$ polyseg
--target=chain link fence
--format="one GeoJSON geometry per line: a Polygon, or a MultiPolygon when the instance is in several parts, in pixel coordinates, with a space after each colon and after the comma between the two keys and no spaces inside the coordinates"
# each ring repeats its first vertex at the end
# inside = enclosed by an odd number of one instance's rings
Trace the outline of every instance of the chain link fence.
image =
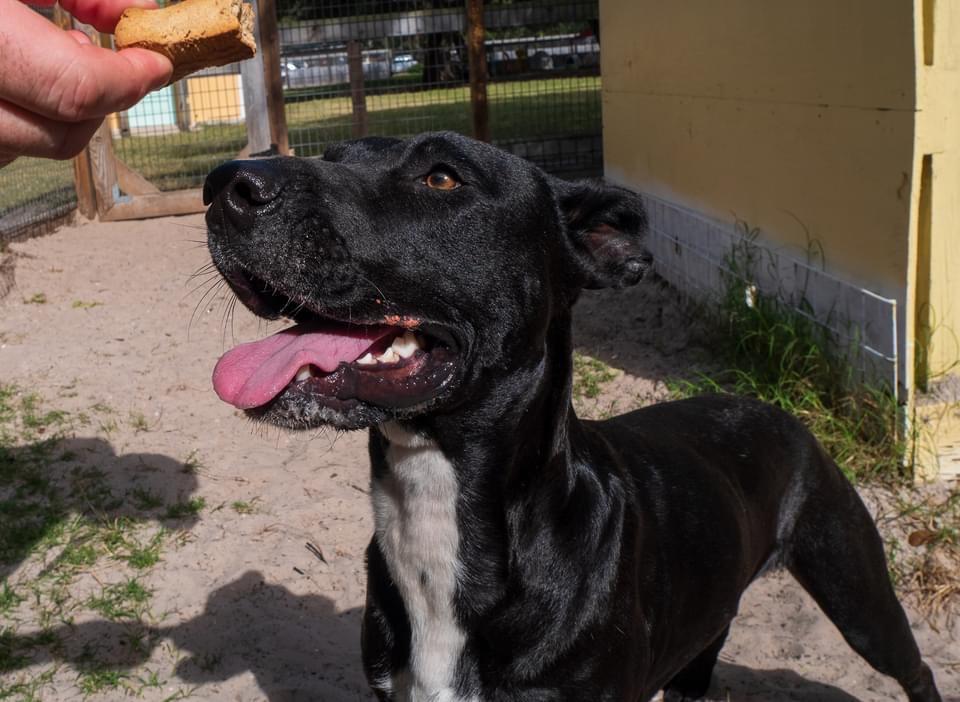
{"type": "MultiPolygon", "coordinates": [[[[468,56],[465,44],[466,14],[464,2],[287,0],[278,3],[282,76],[291,146],[297,155],[318,156],[329,143],[366,134],[406,137],[425,131],[450,130],[470,135],[472,130],[468,56]]],[[[599,43],[597,35],[597,0],[561,2],[516,2],[488,1],[484,17],[490,130],[493,142],[554,172],[576,175],[598,175],[602,170],[599,43]]]]}

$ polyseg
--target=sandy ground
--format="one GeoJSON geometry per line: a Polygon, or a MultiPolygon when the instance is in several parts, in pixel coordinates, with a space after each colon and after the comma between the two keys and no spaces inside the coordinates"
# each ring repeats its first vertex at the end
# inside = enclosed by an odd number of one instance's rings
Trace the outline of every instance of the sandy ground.
{"type": "MultiPolygon", "coordinates": [[[[124,626],[79,611],[62,632],[64,646],[39,653],[20,670],[1,675],[0,680],[53,670],[39,697],[52,700],[83,699],[70,656],[91,646],[134,678],[154,671],[163,684],[138,690],[142,699],[290,700],[369,701],[359,661],[359,627],[364,595],[363,551],[371,533],[365,434],[287,434],[254,426],[216,398],[208,380],[215,361],[228,346],[274,330],[237,308],[229,324],[223,296],[205,294],[211,286],[188,277],[208,262],[200,216],[142,222],[75,226],[17,245],[16,286],[0,304],[0,377],[41,394],[53,406],[74,412],[109,406],[119,420],[78,430],[68,444],[102,468],[119,494],[144,485],[173,501],[203,496],[206,507],[164,551],[164,559],[144,577],[152,592],[149,638],[136,654],[124,647],[124,626]],[[230,506],[238,500],[254,505],[251,513],[240,514],[230,506]],[[200,464],[193,473],[181,470],[187,459],[200,464]],[[27,302],[42,293],[46,303],[27,302]],[[305,547],[316,545],[322,560],[305,547]]],[[[901,699],[897,684],[869,669],[848,647],[803,591],[786,576],[771,576],[748,591],[718,667],[716,697],[733,700],[875,701],[901,699]]],[[[666,295],[649,287],[612,295],[590,294],[578,310],[577,339],[580,348],[625,372],[584,408],[595,415],[622,410],[663,397],[662,378],[688,371],[692,362],[682,321],[666,295]]],[[[960,700],[960,626],[940,623],[938,632],[911,612],[920,645],[947,699],[960,700]]],[[[13,581],[33,577],[37,565],[27,562],[1,573],[13,581]]],[[[90,576],[97,582],[110,581],[113,565],[98,562],[90,576]]],[[[124,697],[117,688],[92,699],[124,697]]],[[[30,632],[30,621],[20,621],[20,635],[30,632]]]]}

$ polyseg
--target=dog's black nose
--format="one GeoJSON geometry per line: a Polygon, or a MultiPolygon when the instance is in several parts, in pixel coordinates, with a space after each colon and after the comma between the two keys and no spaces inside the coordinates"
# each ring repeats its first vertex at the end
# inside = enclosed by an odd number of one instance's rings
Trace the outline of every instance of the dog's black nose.
{"type": "Polygon", "coordinates": [[[232,161],[218,167],[208,175],[203,190],[203,202],[207,205],[216,202],[220,204],[225,214],[239,226],[249,225],[260,210],[277,200],[283,190],[283,177],[276,160],[232,161]]]}

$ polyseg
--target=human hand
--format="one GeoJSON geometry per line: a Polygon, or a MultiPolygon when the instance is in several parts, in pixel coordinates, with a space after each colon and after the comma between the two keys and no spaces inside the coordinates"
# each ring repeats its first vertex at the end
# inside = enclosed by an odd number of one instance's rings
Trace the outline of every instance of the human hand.
{"type": "MultiPolygon", "coordinates": [[[[80,152],[108,114],[131,107],[147,93],[166,85],[172,73],[172,65],[164,55],[142,49],[130,48],[115,52],[93,45],[86,35],[78,31],[64,31],[17,0],[0,0],[0,167],[22,155],[66,159],[80,152]]],[[[155,7],[153,0],[62,0],[61,6],[80,21],[91,24],[101,32],[112,32],[123,10],[128,6],[155,7]]],[[[42,0],[36,4],[52,5],[56,0],[42,0]]]]}

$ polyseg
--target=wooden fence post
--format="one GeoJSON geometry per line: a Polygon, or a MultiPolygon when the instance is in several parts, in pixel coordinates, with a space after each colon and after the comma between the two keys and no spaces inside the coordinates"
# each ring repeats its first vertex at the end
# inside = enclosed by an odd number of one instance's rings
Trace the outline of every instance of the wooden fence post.
{"type": "Polygon", "coordinates": [[[119,198],[120,194],[119,182],[112,145],[112,136],[109,125],[105,121],[91,139],[87,152],[89,157],[93,183],[96,194],[96,208],[101,220],[113,207],[119,198]]]}
{"type": "Polygon", "coordinates": [[[352,105],[352,134],[354,138],[367,137],[368,130],[361,44],[356,40],[351,40],[347,42],[348,67],[352,105]]]}
{"type": "Polygon", "coordinates": [[[283,155],[290,155],[289,137],[284,105],[279,33],[277,19],[276,0],[258,0],[260,32],[260,44],[265,74],[266,96],[271,143],[276,145],[278,152],[283,155]]]}
{"type": "Polygon", "coordinates": [[[471,104],[473,121],[473,137],[479,140],[489,142],[491,138],[489,123],[489,115],[487,93],[487,83],[488,79],[485,47],[484,0],[467,0],[467,47],[469,62],[471,104]]]}

